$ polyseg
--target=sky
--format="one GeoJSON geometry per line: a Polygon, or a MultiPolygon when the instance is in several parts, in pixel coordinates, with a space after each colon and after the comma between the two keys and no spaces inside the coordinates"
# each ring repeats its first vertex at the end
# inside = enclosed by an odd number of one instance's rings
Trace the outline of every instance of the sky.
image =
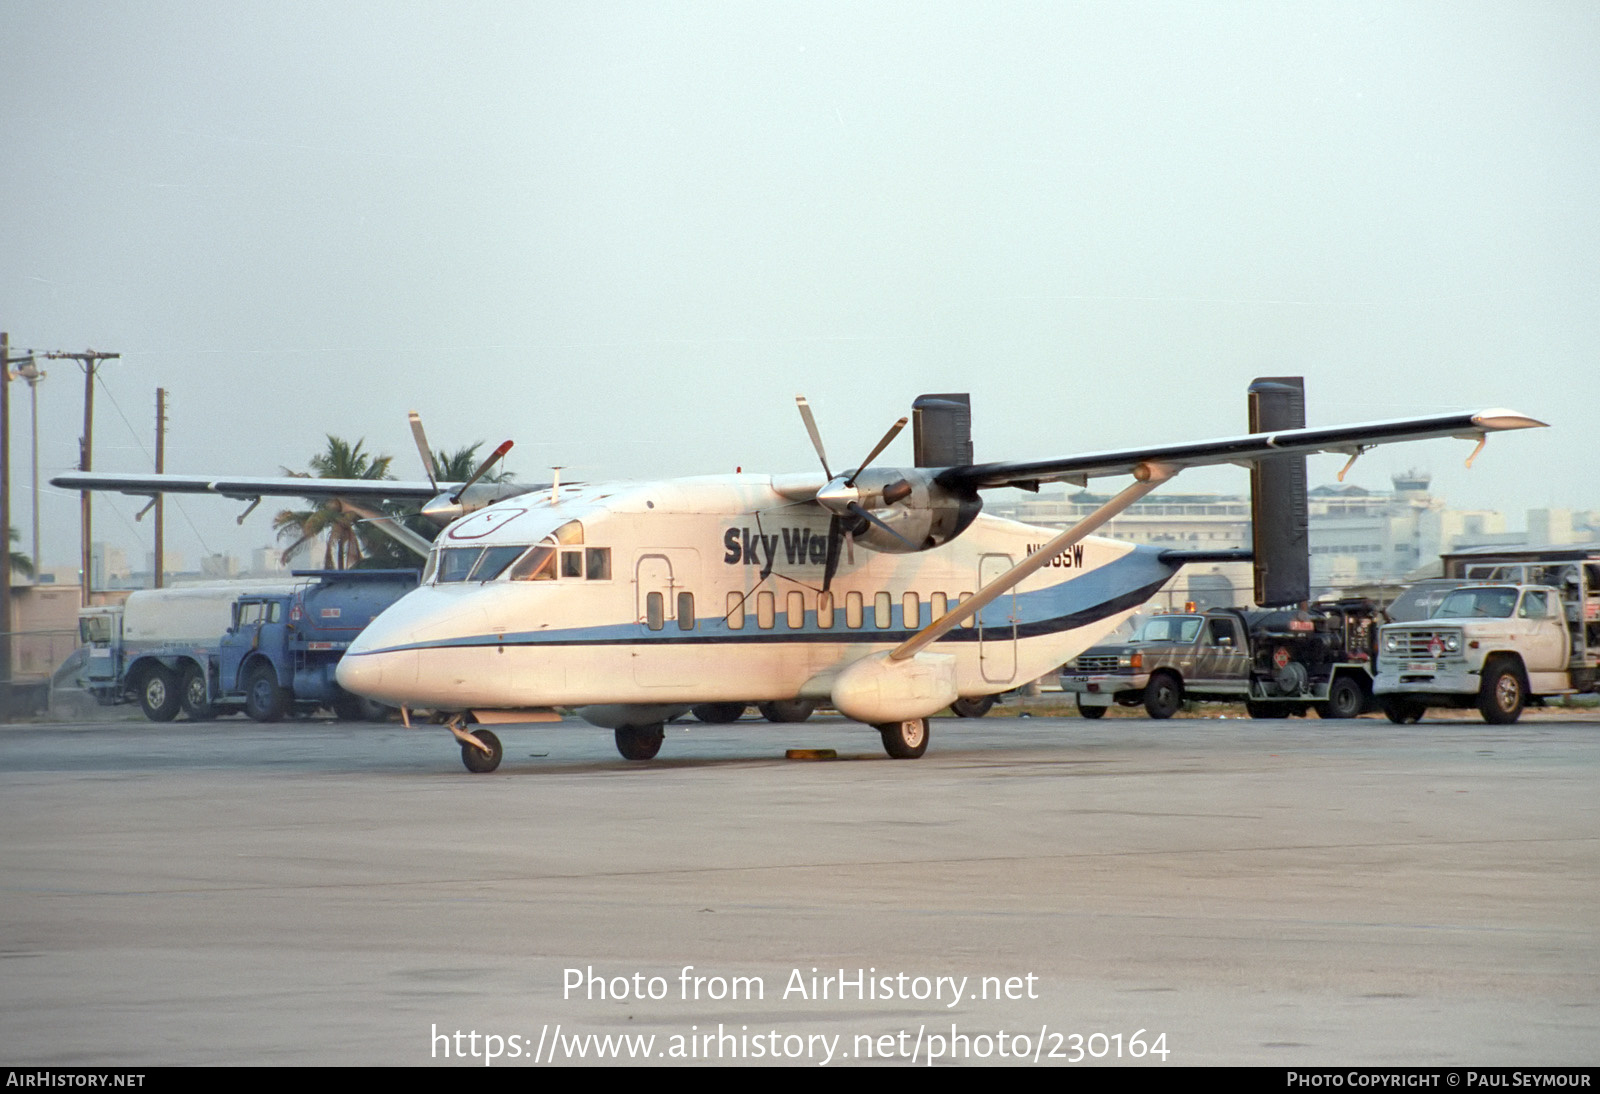
{"type": "MultiPolygon", "coordinates": [[[[302,468],[332,433],[393,456],[397,477],[422,478],[405,413],[421,411],[435,448],[515,440],[507,466],[521,478],[626,479],[816,467],[793,397],[808,395],[835,466],[858,461],[921,391],[971,391],[977,459],[1027,459],[1245,432],[1245,388],[1256,375],[1305,375],[1311,425],[1510,406],[1552,427],[1493,438],[1469,473],[1463,440],[1381,448],[1362,457],[1346,480],[1373,489],[1418,466],[1453,507],[1503,509],[1517,528],[1527,507],[1600,508],[1600,7],[1591,3],[993,2],[629,3],[0,0],[0,326],[18,349],[111,351],[95,401],[95,469],[151,469],[156,388],[168,391],[167,471],[269,475],[302,468]]],[[[271,544],[271,500],[238,526],[239,503],[194,497],[168,506],[166,548],[188,560],[271,544]]],[[[84,382],[73,361],[54,361],[39,388],[41,478],[76,467],[84,382]]],[[[142,564],[151,534],[138,499],[98,496],[94,530],[142,564]]],[[[43,486],[43,564],[76,566],[78,496],[43,486]]],[[[12,387],[13,522],[29,540],[28,389],[12,387]]],[[[1176,490],[1244,492],[1248,476],[1235,468],[1185,472],[1176,490]]],[[[1311,483],[1331,482],[1343,459],[1314,457],[1311,483]]],[[[879,462],[911,462],[909,429],[879,462]]]]}

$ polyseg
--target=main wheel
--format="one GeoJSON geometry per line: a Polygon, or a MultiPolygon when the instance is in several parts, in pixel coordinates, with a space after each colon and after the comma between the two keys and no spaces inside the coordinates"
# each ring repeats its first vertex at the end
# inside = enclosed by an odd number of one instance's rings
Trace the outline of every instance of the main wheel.
{"type": "Polygon", "coordinates": [[[181,705],[184,712],[191,721],[206,721],[215,717],[216,713],[215,707],[207,700],[207,681],[205,675],[199,666],[191,663],[184,671],[182,680],[181,705]]]}
{"type": "Polygon", "coordinates": [[[1104,706],[1089,706],[1084,704],[1080,695],[1077,700],[1077,711],[1080,717],[1091,719],[1098,719],[1104,716],[1108,708],[1104,706]]]}
{"type": "Polygon", "coordinates": [[[282,719],[290,704],[290,694],[279,685],[275,671],[269,663],[259,663],[248,672],[246,688],[245,711],[249,717],[258,722],[275,722],[282,719]]]}
{"type": "Polygon", "coordinates": [[[758,704],[758,708],[763,716],[769,721],[777,723],[793,723],[804,722],[811,716],[817,705],[814,700],[793,700],[765,702],[758,704]]]}
{"type": "Polygon", "coordinates": [[[691,707],[691,712],[698,721],[708,724],[725,724],[738,721],[744,713],[748,704],[736,702],[722,702],[699,704],[691,707]]]}
{"type": "Polygon", "coordinates": [[[1526,701],[1526,688],[1519,669],[1511,662],[1504,660],[1491,661],[1484,671],[1477,706],[1484,720],[1492,724],[1511,724],[1518,720],[1526,701]]]}
{"type": "Polygon", "coordinates": [[[1143,703],[1150,718],[1157,719],[1169,719],[1182,707],[1182,684],[1171,675],[1163,672],[1156,675],[1149,682],[1145,690],[1143,703]]]}
{"type": "Polygon", "coordinates": [[[1316,710],[1320,718],[1329,719],[1346,719],[1358,717],[1365,703],[1365,696],[1359,684],[1349,676],[1340,676],[1332,681],[1327,700],[1316,705],[1316,710]]]}
{"type": "Polygon", "coordinates": [[[878,725],[885,750],[892,759],[918,759],[925,753],[929,739],[929,722],[925,717],[878,725]]]}
{"type": "Polygon", "coordinates": [[[1380,705],[1386,717],[1395,724],[1406,724],[1420,722],[1427,709],[1426,705],[1414,700],[1386,696],[1380,699],[1380,705]]]}
{"type": "Polygon", "coordinates": [[[980,696],[959,698],[950,705],[951,711],[960,718],[980,718],[985,716],[996,703],[996,698],[993,694],[980,696]]]}
{"type": "Polygon", "coordinates": [[[664,728],[662,722],[643,726],[625,726],[617,727],[614,732],[617,749],[623,758],[632,761],[647,761],[653,759],[658,753],[664,739],[664,728]]]}
{"type": "Polygon", "coordinates": [[[169,722],[175,718],[181,707],[181,695],[172,672],[158,664],[151,666],[144,671],[138,688],[139,702],[144,713],[149,720],[159,722],[169,722]]]}
{"type": "Polygon", "coordinates": [[[503,750],[501,742],[493,732],[482,728],[471,728],[472,734],[488,748],[489,752],[484,752],[468,742],[462,742],[461,747],[462,760],[466,768],[473,773],[489,773],[497,769],[503,756],[503,750]]]}

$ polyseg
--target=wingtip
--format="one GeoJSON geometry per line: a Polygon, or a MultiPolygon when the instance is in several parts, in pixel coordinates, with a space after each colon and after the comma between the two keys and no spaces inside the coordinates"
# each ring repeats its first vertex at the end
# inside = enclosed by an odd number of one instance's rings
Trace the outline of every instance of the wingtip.
{"type": "Polygon", "coordinates": [[[1473,415],[1473,422],[1487,430],[1497,431],[1549,427],[1547,423],[1512,410],[1503,408],[1495,408],[1473,415]]]}

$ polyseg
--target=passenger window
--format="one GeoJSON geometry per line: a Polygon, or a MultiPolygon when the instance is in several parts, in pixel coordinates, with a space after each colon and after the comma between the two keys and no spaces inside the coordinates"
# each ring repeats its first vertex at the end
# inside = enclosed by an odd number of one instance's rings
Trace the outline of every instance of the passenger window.
{"type": "Polygon", "coordinates": [[[1232,622],[1225,620],[1212,620],[1210,624],[1210,634],[1211,644],[1219,646],[1234,646],[1234,633],[1232,622]]]}
{"type": "Polygon", "coordinates": [[[823,592],[818,595],[817,606],[817,626],[822,629],[831,629],[834,624],[834,604],[831,592],[823,592]]]}
{"type": "Polygon", "coordinates": [[[863,626],[864,614],[863,595],[859,592],[848,592],[846,600],[846,626],[851,629],[858,629],[863,626]]]}
{"type": "Polygon", "coordinates": [[[908,592],[903,595],[902,604],[902,615],[905,629],[920,629],[922,624],[920,612],[919,596],[914,592],[908,592]]]}
{"type": "Polygon", "coordinates": [[[941,592],[930,594],[930,610],[933,621],[941,618],[948,612],[948,599],[946,594],[941,592]]]}
{"type": "Polygon", "coordinates": [[[757,616],[758,628],[771,630],[775,622],[775,595],[769,591],[762,591],[757,596],[757,616]]]}
{"type": "MultiPolygon", "coordinates": [[[[973,615],[968,617],[961,622],[960,626],[964,628],[971,628],[975,626],[978,612],[973,615]]],[[[971,599],[973,594],[969,592],[961,592],[958,598],[958,604],[964,604],[971,599]]]]}
{"type": "Polygon", "coordinates": [[[564,550],[560,552],[561,558],[561,577],[566,578],[581,578],[583,574],[583,552],[579,550],[564,550]]]}
{"type": "Polygon", "coordinates": [[[745,620],[745,597],[739,592],[730,592],[727,596],[727,605],[726,624],[730,630],[739,630],[743,628],[745,620]]]}
{"type": "Polygon", "coordinates": [[[1542,619],[1547,617],[1547,602],[1545,592],[1529,591],[1524,596],[1522,607],[1520,614],[1522,618],[1535,619],[1542,619]]]}
{"type": "Polygon", "coordinates": [[[693,630],[695,622],[694,599],[692,592],[680,592],[677,596],[677,622],[679,630],[693,630]]]}
{"type": "Polygon", "coordinates": [[[585,550],[586,570],[586,579],[591,580],[611,580],[611,548],[589,548],[585,550]]]}
{"type": "Polygon", "coordinates": [[[892,597],[888,592],[880,592],[875,594],[874,605],[874,623],[880,629],[886,629],[891,625],[892,597]]]}
{"type": "Polygon", "coordinates": [[[792,591],[787,594],[786,621],[790,629],[803,629],[805,618],[804,601],[803,594],[798,591],[792,591]]]}
{"type": "Polygon", "coordinates": [[[654,631],[662,630],[664,626],[664,598],[660,592],[649,592],[646,598],[646,619],[648,628],[654,631]]]}
{"type": "Polygon", "coordinates": [[[555,548],[542,544],[530,549],[513,567],[510,574],[510,581],[538,581],[553,580],[555,576],[555,548]]]}

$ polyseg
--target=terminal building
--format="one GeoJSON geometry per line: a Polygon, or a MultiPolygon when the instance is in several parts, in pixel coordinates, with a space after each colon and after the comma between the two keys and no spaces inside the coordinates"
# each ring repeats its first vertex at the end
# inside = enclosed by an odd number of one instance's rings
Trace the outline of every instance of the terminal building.
{"type": "MultiPolygon", "coordinates": [[[[1323,485],[1308,490],[1312,596],[1333,595],[1437,575],[1440,554],[1477,547],[1552,546],[1600,540],[1600,510],[1528,509],[1524,531],[1507,531],[1505,515],[1497,511],[1452,509],[1430,492],[1431,476],[1421,470],[1393,476],[1391,491],[1375,491],[1353,485],[1323,485]]],[[[1134,543],[1195,550],[1241,549],[1252,546],[1249,496],[1157,492],[1139,501],[1103,527],[1102,535],[1134,543]]],[[[1189,565],[1150,605],[1153,609],[1247,605],[1252,595],[1253,575],[1249,562],[1189,565]]],[[[1066,527],[1092,512],[1110,497],[1085,490],[991,504],[986,510],[996,515],[1043,526],[1066,527]]]]}

